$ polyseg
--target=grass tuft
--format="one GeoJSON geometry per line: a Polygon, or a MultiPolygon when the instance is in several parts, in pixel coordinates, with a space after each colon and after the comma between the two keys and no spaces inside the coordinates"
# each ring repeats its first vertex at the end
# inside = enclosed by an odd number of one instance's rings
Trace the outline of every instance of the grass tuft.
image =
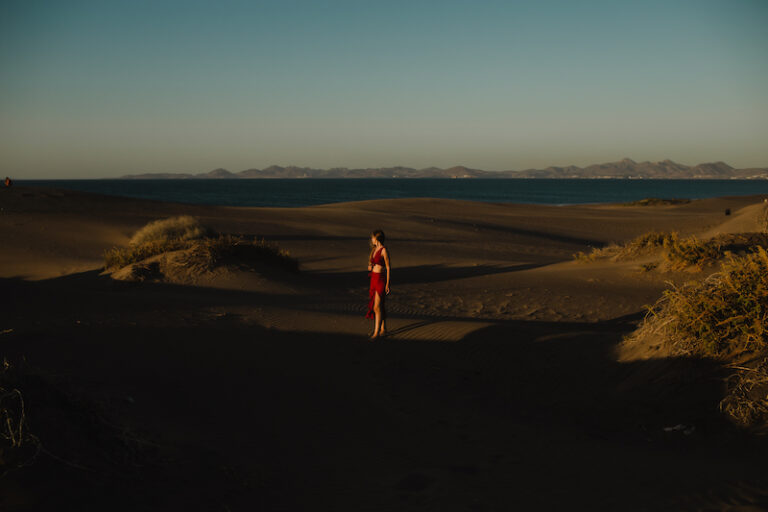
{"type": "Polygon", "coordinates": [[[639,236],[632,240],[622,245],[612,244],[602,248],[595,248],[589,253],[579,252],[573,255],[576,261],[586,262],[595,261],[599,259],[609,259],[616,261],[633,259],[647,254],[666,246],[678,237],[676,233],[659,232],[653,231],[639,236]]]}
{"type": "Polygon", "coordinates": [[[176,240],[190,240],[213,236],[215,233],[210,229],[202,225],[196,218],[189,216],[178,216],[169,218],[158,220],[149,223],[134,234],[129,243],[130,245],[135,246],[142,245],[151,242],[166,242],[176,240]]]}

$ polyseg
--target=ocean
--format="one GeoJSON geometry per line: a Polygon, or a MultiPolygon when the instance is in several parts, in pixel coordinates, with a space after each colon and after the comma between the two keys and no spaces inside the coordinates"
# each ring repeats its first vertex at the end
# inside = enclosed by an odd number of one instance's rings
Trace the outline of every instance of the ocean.
{"type": "Polygon", "coordinates": [[[652,197],[669,199],[674,198],[694,199],[711,197],[764,194],[768,198],[768,180],[633,180],[611,179],[383,179],[245,179],[221,180],[20,180],[15,183],[24,186],[41,186],[145,199],[185,203],[233,206],[296,207],[376,199],[429,197],[500,203],[527,203],[556,205],[628,202],[652,197]]]}

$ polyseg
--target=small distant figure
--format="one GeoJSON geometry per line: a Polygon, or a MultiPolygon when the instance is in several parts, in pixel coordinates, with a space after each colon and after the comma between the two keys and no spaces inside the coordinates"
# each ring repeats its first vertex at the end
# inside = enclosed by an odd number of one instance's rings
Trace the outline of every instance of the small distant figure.
{"type": "Polygon", "coordinates": [[[374,329],[370,338],[372,342],[386,334],[386,323],[385,296],[390,293],[390,259],[388,251],[384,245],[385,239],[384,231],[376,230],[371,233],[370,243],[372,247],[370,252],[368,268],[370,278],[369,299],[368,311],[365,318],[374,319],[374,329]]]}
{"type": "Polygon", "coordinates": [[[725,211],[725,215],[728,216],[732,215],[731,214],[731,209],[729,208],[728,207],[725,211]]]}
{"type": "Polygon", "coordinates": [[[13,183],[9,176],[8,178],[7,175],[5,178],[4,185],[6,188],[10,188],[13,184],[13,183]]]}

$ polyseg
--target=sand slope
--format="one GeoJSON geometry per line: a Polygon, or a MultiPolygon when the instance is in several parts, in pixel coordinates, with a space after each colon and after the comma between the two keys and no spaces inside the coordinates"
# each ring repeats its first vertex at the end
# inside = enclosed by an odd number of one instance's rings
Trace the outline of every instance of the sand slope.
{"type": "Polygon", "coordinates": [[[198,207],[109,198],[69,192],[16,188],[1,194],[0,230],[6,242],[0,251],[1,286],[8,301],[0,330],[4,353],[13,358],[24,356],[56,382],[102,404],[117,421],[131,427],[156,446],[161,463],[146,467],[137,475],[96,479],[47,458],[0,481],[0,504],[13,511],[64,501],[120,510],[511,510],[759,510],[766,502],[765,443],[735,433],[716,412],[719,382],[696,377],[717,374],[711,362],[695,360],[616,361],[615,347],[662,291],[666,280],[692,277],[639,272],[634,262],[582,264],[572,262],[571,253],[636,236],[653,229],[701,235],[752,227],[762,205],[759,197],[713,199],[672,206],[634,207],[607,205],[562,207],[486,204],[430,199],[364,202],[295,209],[198,207]],[[113,245],[126,243],[132,232],[152,219],[190,213],[221,232],[263,236],[290,250],[302,263],[302,274],[218,272],[188,284],[118,282],[100,273],[100,253],[113,245]],[[365,335],[367,233],[378,226],[387,232],[393,265],[389,339],[369,344],[365,335]],[[677,423],[696,427],[694,436],[662,430],[677,423]]]}

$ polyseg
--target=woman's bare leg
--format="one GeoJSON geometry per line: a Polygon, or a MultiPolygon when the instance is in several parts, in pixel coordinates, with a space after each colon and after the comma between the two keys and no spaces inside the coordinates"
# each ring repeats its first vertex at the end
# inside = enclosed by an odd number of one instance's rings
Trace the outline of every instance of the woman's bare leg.
{"type": "Polygon", "coordinates": [[[374,313],[374,331],[371,338],[375,338],[379,336],[382,324],[382,315],[381,300],[380,296],[377,291],[375,294],[374,301],[373,309],[374,313]]]}
{"type": "Polygon", "coordinates": [[[384,336],[386,333],[386,308],[384,302],[380,303],[380,309],[381,321],[380,325],[379,334],[380,336],[384,336]]]}

